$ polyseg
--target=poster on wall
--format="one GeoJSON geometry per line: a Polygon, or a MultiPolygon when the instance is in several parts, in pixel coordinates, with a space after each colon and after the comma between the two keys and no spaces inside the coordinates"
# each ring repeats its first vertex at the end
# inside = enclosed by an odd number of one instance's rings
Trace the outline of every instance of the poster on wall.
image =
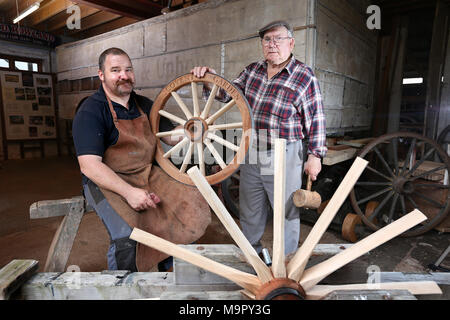
{"type": "Polygon", "coordinates": [[[48,139],[52,139],[56,138],[56,120],[53,93],[52,80],[51,75],[23,72],[1,71],[0,76],[2,92],[3,118],[6,135],[6,140],[48,139]]]}

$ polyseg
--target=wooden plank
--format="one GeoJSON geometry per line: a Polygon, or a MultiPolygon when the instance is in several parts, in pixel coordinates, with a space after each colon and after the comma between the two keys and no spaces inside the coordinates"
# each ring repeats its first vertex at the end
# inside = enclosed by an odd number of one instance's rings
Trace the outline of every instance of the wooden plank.
{"type": "Polygon", "coordinates": [[[358,150],[355,148],[345,148],[347,149],[339,150],[335,150],[329,149],[323,161],[323,165],[331,166],[332,165],[345,161],[349,160],[354,158],[357,153],[358,150]]]}
{"type": "Polygon", "coordinates": [[[322,298],[334,291],[343,291],[352,290],[350,291],[361,290],[408,290],[411,294],[416,295],[442,294],[442,292],[438,285],[434,282],[430,281],[423,281],[419,282],[402,282],[380,283],[351,284],[347,285],[317,285],[310,289],[306,290],[307,298],[313,300],[322,298]]]}
{"type": "Polygon", "coordinates": [[[365,146],[367,144],[371,142],[374,138],[372,137],[368,138],[367,138],[352,140],[341,140],[337,141],[337,144],[340,145],[345,145],[357,148],[361,148],[365,146]]]}
{"type": "Polygon", "coordinates": [[[407,290],[376,290],[372,291],[366,290],[352,290],[346,291],[338,290],[332,292],[323,298],[322,300],[361,300],[367,301],[368,300],[416,300],[418,299],[407,290]]]}
{"type": "Polygon", "coordinates": [[[286,170],[286,162],[285,158],[286,150],[286,140],[282,139],[276,139],[274,152],[275,156],[274,165],[274,198],[273,202],[274,204],[273,213],[274,217],[273,226],[273,248],[272,271],[274,278],[286,278],[285,249],[284,225],[285,217],[285,192],[286,170]]]}
{"type": "MultiPolygon", "coordinates": [[[[241,250],[233,245],[202,245],[178,245],[181,247],[222,264],[247,273],[254,274],[254,269],[247,262],[241,250]]],[[[174,258],[174,280],[176,285],[194,285],[217,284],[226,284],[230,285],[234,283],[229,280],[214,273],[212,273],[183,260],[184,259],[174,258]]]]}
{"type": "MultiPolygon", "coordinates": [[[[247,261],[244,255],[240,249],[234,245],[229,244],[225,245],[202,244],[200,245],[178,245],[181,247],[206,257],[227,266],[232,267],[241,271],[254,274],[255,272],[251,265],[247,261]]],[[[229,280],[217,275],[178,258],[174,258],[174,280],[176,285],[195,285],[218,284],[225,284],[230,285],[234,283],[229,280]]],[[[318,244],[314,249],[309,263],[316,263],[321,262],[326,258],[339,253],[346,249],[350,248],[353,244],[318,244]]],[[[366,266],[364,265],[363,275],[365,275],[366,266]]],[[[294,254],[286,257],[287,261],[294,254]]]]}
{"type": "Polygon", "coordinates": [[[256,276],[235,269],[224,265],[180,247],[170,242],[146,232],[136,228],[134,228],[130,236],[130,239],[137,241],[148,246],[189,262],[206,270],[217,274],[234,282],[240,286],[254,293],[256,289],[260,287],[261,283],[256,276]]]}
{"type": "Polygon", "coordinates": [[[322,214],[320,216],[305,241],[287,266],[288,277],[296,281],[299,281],[306,265],[311,255],[313,250],[326,230],[358,179],[364,170],[368,163],[366,160],[358,157],[344,178],[322,214]]]}
{"type": "Polygon", "coordinates": [[[70,255],[71,250],[84,212],[84,199],[79,197],[78,202],[72,203],[68,215],[65,216],[53,238],[47,257],[44,269],[47,272],[64,272],[67,261],[70,255]]]}
{"type": "Polygon", "coordinates": [[[421,222],[425,221],[428,218],[418,210],[414,210],[414,211],[379,230],[353,245],[350,249],[346,250],[335,256],[306,270],[300,280],[300,283],[305,290],[309,290],[331,273],[375,248],[408,230],[421,222]]]}
{"type": "Polygon", "coordinates": [[[450,273],[441,272],[431,273],[413,273],[391,272],[381,272],[378,274],[380,278],[380,282],[397,282],[420,281],[432,281],[438,284],[445,285],[450,285],[450,273]]]}
{"type": "Polygon", "coordinates": [[[241,300],[244,298],[243,294],[239,291],[211,291],[189,292],[176,292],[166,291],[161,295],[160,300],[241,300]]]}
{"type": "Polygon", "coordinates": [[[68,214],[72,205],[83,201],[83,206],[87,206],[85,208],[86,212],[92,211],[92,208],[85,203],[85,197],[79,196],[68,199],[54,200],[48,200],[40,201],[33,203],[30,207],[30,219],[37,219],[64,216],[68,214]]]}
{"type": "Polygon", "coordinates": [[[0,300],[6,300],[24,283],[37,271],[39,266],[38,261],[34,260],[13,260],[5,266],[0,270],[0,300]]]}
{"type": "MultiPolygon", "coordinates": [[[[425,161],[413,172],[413,177],[418,176],[422,174],[432,170],[443,166],[444,164],[439,162],[429,161],[425,161]]],[[[423,179],[434,181],[442,181],[444,180],[446,169],[442,169],[437,171],[423,177],[423,179]]],[[[399,166],[403,168],[404,162],[404,161],[399,161],[399,166]]],[[[407,167],[410,169],[413,167],[409,166],[407,167]]]]}
{"type": "Polygon", "coordinates": [[[270,268],[263,262],[237,225],[234,220],[228,212],[221,200],[218,197],[216,193],[199,171],[197,167],[192,167],[187,173],[195,184],[200,192],[213,210],[230,235],[236,243],[255,270],[260,280],[265,283],[273,279],[273,278],[270,268]]]}

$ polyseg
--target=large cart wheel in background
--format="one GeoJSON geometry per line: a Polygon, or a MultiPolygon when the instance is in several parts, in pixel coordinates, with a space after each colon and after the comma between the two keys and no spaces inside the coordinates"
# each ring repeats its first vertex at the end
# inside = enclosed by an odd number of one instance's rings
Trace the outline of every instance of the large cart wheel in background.
{"type": "Polygon", "coordinates": [[[233,174],[244,160],[251,142],[252,114],[247,101],[239,89],[225,79],[217,75],[207,73],[204,78],[198,78],[191,74],[186,74],[177,78],[171,82],[160,92],[153,105],[151,112],[151,123],[153,132],[158,138],[170,136],[183,136],[182,140],[169,150],[165,151],[159,138],[158,140],[155,159],[163,170],[175,179],[185,184],[194,185],[186,172],[193,165],[198,165],[199,169],[210,185],[219,183],[233,174]],[[217,111],[213,112],[213,105],[216,94],[220,88],[232,97],[231,101],[219,107],[217,111]],[[161,116],[170,120],[178,126],[182,126],[184,128],[166,132],[159,132],[159,125],[161,116]],[[213,88],[203,108],[199,98],[201,86],[197,83],[208,83],[213,88]],[[224,115],[235,110],[239,112],[241,121],[232,123],[223,123],[224,115]],[[169,100],[181,111],[182,117],[168,111],[166,107],[169,100]],[[219,133],[226,132],[231,129],[241,137],[233,136],[233,141],[229,141],[219,133]],[[205,163],[205,149],[211,153],[214,163],[205,163]],[[175,163],[172,156],[183,152],[180,163],[175,163]],[[217,171],[209,170],[213,165],[219,165],[221,170],[217,171]],[[187,101],[192,102],[192,108],[187,107],[187,101]],[[213,143],[220,146],[217,149],[213,143]]]}
{"type": "Polygon", "coordinates": [[[399,132],[385,135],[375,139],[361,150],[359,156],[370,162],[368,166],[355,185],[350,195],[352,207],[366,225],[375,231],[389,224],[405,215],[412,209],[417,208],[427,216],[428,220],[404,233],[404,237],[420,235],[439,225],[450,211],[449,180],[444,178],[450,167],[450,158],[437,142],[415,133],[399,132]],[[376,208],[370,208],[371,213],[367,215],[368,206],[372,206],[376,202],[376,208]]]}

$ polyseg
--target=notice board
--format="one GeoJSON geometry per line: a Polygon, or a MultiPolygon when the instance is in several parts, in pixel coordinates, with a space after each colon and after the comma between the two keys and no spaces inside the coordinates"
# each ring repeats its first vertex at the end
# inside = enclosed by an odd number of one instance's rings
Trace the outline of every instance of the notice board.
{"type": "Polygon", "coordinates": [[[15,71],[0,71],[0,79],[2,99],[3,139],[5,141],[17,140],[21,141],[28,140],[57,139],[56,117],[54,88],[51,74],[15,71]]]}

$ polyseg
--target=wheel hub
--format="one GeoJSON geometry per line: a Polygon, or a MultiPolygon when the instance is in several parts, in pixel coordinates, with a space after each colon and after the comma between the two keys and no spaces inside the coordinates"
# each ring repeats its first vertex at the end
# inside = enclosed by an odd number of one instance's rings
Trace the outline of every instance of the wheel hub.
{"type": "Polygon", "coordinates": [[[187,121],[184,126],[185,135],[193,142],[199,142],[203,141],[204,137],[206,134],[208,130],[208,126],[207,124],[202,118],[198,117],[194,117],[187,121]]]}
{"type": "Polygon", "coordinates": [[[256,300],[305,300],[306,294],[304,290],[298,283],[291,279],[285,278],[277,278],[270,281],[261,286],[256,295],[256,300]]]}
{"type": "Polygon", "coordinates": [[[393,190],[400,194],[410,194],[414,192],[414,187],[413,183],[409,180],[402,177],[398,177],[394,180],[393,185],[393,190]]]}

